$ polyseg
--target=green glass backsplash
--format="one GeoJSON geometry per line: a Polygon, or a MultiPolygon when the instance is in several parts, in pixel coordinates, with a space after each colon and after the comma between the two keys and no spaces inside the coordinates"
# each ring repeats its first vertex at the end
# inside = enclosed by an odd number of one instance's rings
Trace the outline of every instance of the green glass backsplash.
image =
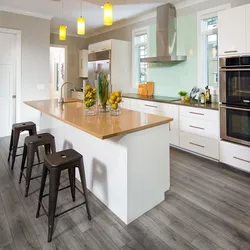
{"type": "MultiPolygon", "coordinates": [[[[154,95],[177,96],[180,90],[184,90],[190,92],[193,86],[197,86],[197,20],[196,15],[190,15],[188,16],[184,16],[178,17],[177,44],[177,55],[187,55],[187,61],[178,64],[174,63],[166,63],[150,64],[149,69],[149,81],[155,82],[155,88],[154,95]]],[[[156,56],[156,24],[149,26],[150,34],[149,36],[150,40],[150,45],[149,52],[150,56],[156,56]]]]}

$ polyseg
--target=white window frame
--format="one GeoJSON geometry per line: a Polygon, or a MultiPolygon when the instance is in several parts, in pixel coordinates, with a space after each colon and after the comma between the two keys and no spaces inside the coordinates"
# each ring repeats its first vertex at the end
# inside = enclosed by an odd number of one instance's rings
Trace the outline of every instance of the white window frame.
{"type": "MultiPolygon", "coordinates": [[[[206,88],[206,84],[205,77],[207,77],[207,69],[205,61],[206,57],[204,56],[206,56],[203,49],[201,48],[203,47],[205,43],[203,34],[202,30],[203,20],[215,17],[217,17],[219,12],[226,9],[230,9],[231,7],[231,3],[219,6],[213,8],[198,12],[197,15],[197,83],[198,87],[202,88],[206,88]]],[[[217,31],[217,27],[216,29],[210,30],[206,32],[206,36],[212,34],[217,31]]]]}
{"type": "MultiPolygon", "coordinates": [[[[138,76],[138,65],[139,64],[135,63],[134,57],[135,59],[135,51],[134,40],[135,36],[137,36],[141,34],[147,34],[147,52],[148,56],[150,55],[149,40],[149,26],[145,26],[137,29],[132,30],[132,44],[131,42],[132,50],[132,86],[133,88],[137,88],[139,83],[137,82],[138,76]]],[[[147,77],[149,80],[149,74],[148,65],[147,68],[147,77]]]]}

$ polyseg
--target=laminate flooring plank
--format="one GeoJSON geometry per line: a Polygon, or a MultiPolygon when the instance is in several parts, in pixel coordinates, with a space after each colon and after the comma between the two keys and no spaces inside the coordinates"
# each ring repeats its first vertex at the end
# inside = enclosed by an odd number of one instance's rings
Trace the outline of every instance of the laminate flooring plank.
{"type": "Polygon", "coordinates": [[[134,221],[127,226],[127,230],[133,237],[136,241],[146,249],[150,250],[154,249],[155,250],[171,250],[171,248],[155,235],[152,230],[154,228],[145,226],[142,222],[137,219],[137,220],[134,221]]]}
{"type": "Polygon", "coordinates": [[[119,249],[124,250],[145,250],[145,248],[140,245],[136,240],[133,240],[131,241],[127,244],[121,248],[119,249]]]}
{"type": "MultiPolygon", "coordinates": [[[[233,240],[229,237],[221,232],[204,223],[197,220],[197,216],[199,216],[199,212],[194,211],[194,213],[191,213],[188,209],[186,205],[181,202],[182,197],[178,196],[177,196],[172,192],[167,195],[168,199],[160,204],[161,207],[170,213],[171,213],[190,226],[195,230],[221,247],[224,248],[224,247],[229,250],[237,250],[241,249],[240,245],[237,241],[233,240]]],[[[208,212],[204,210],[206,213],[208,212]]]]}
{"type": "Polygon", "coordinates": [[[190,250],[197,249],[193,246],[187,241],[168,227],[161,221],[157,218],[155,217],[151,214],[147,212],[147,213],[139,218],[140,221],[147,227],[151,227],[152,232],[167,245],[172,249],[177,249],[190,250]]]}
{"type": "Polygon", "coordinates": [[[40,244],[26,214],[23,208],[18,196],[14,187],[10,186],[10,187],[5,189],[1,194],[1,196],[3,203],[4,208],[11,232],[13,236],[13,239],[16,245],[20,250],[23,249],[27,250],[30,249],[42,249],[40,244]]]}
{"type": "Polygon", "coordinates": [[[2,200],[0,195],[0,248],[2,248],[7,245],[11,244],[13,241],[13,240],[9,226],[6,216],[2,201],[2,200]]]}
{"type": "Polygon", "coordinates": [[[124,246],[128,243],[133,240],[132,236],[120,225],[119,224],[108,212],[104,211],[103,213],[99,215],[94,218],[95,221],[98,225],[113,241],[116,245],[120,248],[124,246]]]}
{"type": "Polygon", "coordinates": [[[11,243],[2,247],[0,247],[0,250],[17,250],[16,246],[15,246],[14,242],[11,243]]]}
{"type": "MultiPolygon", "coordinates": [[[[212,242],[208,239],[202,235],[199,235],[192,243],[197,249],[204,250],[223,250],[223,249],[219,247],[219,246],[212,242]]],[[[226,250],[225,248],[224,250],[226,250]]]]}
{"type": "Polygon", "coordinates": [[[104,250],[116,250],[120,248],[105,234],[105,233],[96,223],[94,223],[92,228],[88,230],[83,233],[83,238],[90,248],[90,249],[99,250],[103,249],[104,250]]]}
{"type": "Polygon", "coordinates": [[[200,223],[207,226],[211,230],[215,230],[219,232],[240,245],[242,245],[240,244],[248,245],[250,250],[250,235],[243,230],[243,229],[236,225],[231,224],[216,216],[208,212],[203,209],[199,208],[186,199],[182,197],[180,199],[172,200],[171,199],[171,203],[174,207],[178,207],[181,211],[194,219],[200,223]]]}
{"type": "Polygon", "coordinates": [[[181,220],[177,217],[169,213],[160,206],[156,206],[156,207],[149,211],[148,213],[152,215],[158,219],[160,221],[167,227],[168,227],[183,238],[189,242],[192,242],[199,234],[198,232],[193,229],[194,228],[190,226],[181,220]]]}

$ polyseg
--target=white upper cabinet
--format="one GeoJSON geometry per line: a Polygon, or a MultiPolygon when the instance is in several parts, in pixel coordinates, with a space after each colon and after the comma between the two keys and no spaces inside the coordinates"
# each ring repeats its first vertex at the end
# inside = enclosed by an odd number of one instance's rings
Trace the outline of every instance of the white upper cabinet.
{"type": "Polygon", "coordinates": [[[89,53],[93,53],[102,51],[111,50],[112,46],[112,40],[107,40],[105,41],[99,42],[94,44],[90,44],[89,47],[89,53]]]}
{"type": "Polygon", "coordinates": [[[219,55],[227,55],[238,54],[247,52],[246,37],[246,5],[230,9],[219,12],[218,17],[218,51],[219,55]]]}
{"type": "Polygon", "coordinates": [[[88,77],[88,50],[80,50],[79,53],[79,77],[86,78],[88,77]]]}
{"type": "Polygon", "coordinates": [[[245,7],[246,13],[246,41],[247,53],[250,53],[250,5],[246,5],[245,7]]]}

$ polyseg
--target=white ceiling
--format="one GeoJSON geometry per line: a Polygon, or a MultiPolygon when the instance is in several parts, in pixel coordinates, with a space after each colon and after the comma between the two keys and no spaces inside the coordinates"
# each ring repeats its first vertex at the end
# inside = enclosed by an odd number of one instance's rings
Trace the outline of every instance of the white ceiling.
{"type": "MultiPolygon", "coordinates": [[[[42,17],[52,18],[51,23],[51,32],[57,32],[59,24],[65,24],[68,28],[68,32],[71,34],[76,34],[76,20],[81,14],[81,0],[63,0],[63,14],[62,11],[62,1],[44,0],[0,0],[0,10],[4,10],[24,14],[32,15],[42,17]]],[[[162,0],[112,0],[114,17],[114,22],[120,21],[135,16],[139,15],[167,2],[175,4],[182,2],[190,2],[205,1],[203,0],[168,0],[170,1],[162,0]]],[[[87,32],[99,28],[103,26],[103,9],[100,8],[106,0],[86,0],[82,2],[83,6],[83,13],[82,13],[86,20],[87,32]]]]}

